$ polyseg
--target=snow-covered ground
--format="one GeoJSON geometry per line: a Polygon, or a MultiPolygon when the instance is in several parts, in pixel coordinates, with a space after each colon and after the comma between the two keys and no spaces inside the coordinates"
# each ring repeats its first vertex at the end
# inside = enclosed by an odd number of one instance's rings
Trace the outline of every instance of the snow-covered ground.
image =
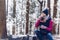
{"type": "MultiPolygon", "coordinates": [[[[17,37],[17,38],[12,38],[12,39],[11,38],[8,39],[7,37],[6,39],[0,39],[0,40],[27,40],[26,38],[27,38],[27,35],[21,35],[20,37],[17,37]]],[[[29,36],[28,40],[37,40],[35,35],[31,35],[29,36]],[[35,36],[35,37],[34,36],[35,36]],[[33,38],[34,37],[34,38],[33,38]],[[34,39],[35,38],[35,39],[34,39]]],[[[54,40],[60,40],[60,35],[53,35],[54,40]]]]}

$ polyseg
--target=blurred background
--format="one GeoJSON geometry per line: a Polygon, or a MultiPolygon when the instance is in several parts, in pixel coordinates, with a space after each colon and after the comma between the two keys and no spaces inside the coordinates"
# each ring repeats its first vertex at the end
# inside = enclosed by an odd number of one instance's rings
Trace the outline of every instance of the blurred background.
{"type": "Polygon", "coordinates": [[[47,7],[49,8],[49,14],[53,20],[55,24],[54,24],[52,32],[53,36],[60,37],[60,7],[59,3],[60,5],[60,0],[0,0],[0,38],[6,38],[6,37],[11,35],[13,37],[19,37],[29,35],[35,35],[34,32],[35,28],[34,28],[36,20],[39,16],[40,15],[42,10],[47,7]]]}

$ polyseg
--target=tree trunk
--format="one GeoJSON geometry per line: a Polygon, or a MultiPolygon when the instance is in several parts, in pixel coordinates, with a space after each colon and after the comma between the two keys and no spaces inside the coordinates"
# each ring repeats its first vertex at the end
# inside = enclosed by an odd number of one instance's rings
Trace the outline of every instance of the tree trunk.
{"type": "MultiPolygon", "coordinates": [[[[54,5],[53,9],[54,7],[53,12],[53,19],[55,17],[56,19],[57,10],[56,6],[57,8],[57,0],[54,0],[54,5]]],[[[55,29],[56,25],[52,28],[55,30],[52,30],[53,34],[56,34],[55,29]]]]}
{"type": "Polygon", "coordinates": [[[57,0],[54,0],[54,6],[53,15],[53,19],[55,17],[56,19],[57,10],[56,6],[57,8],[57,0]]]}
{"type": "MultiPolygon", "coordinates": [[[[56,6],[57,8],[57,0],[54,0],[54,4],[53,11],[53,19],[55,17],[56,19],[57,10],[56,6]]],[[[52,34],[56,34],[55,29],[56,25],[53,26],[52,34]]]]}
{"type": "MultiPolygon", "coordinates": [[[[13,18],[17,17],[16,16],[15,13],[16,15],[16,2],[17,1],[13,0],[13,18]]],[[[13,36],[15,33],[15,25],[13,25],[12,32],[13,36]]],[[[15,21],[14,22],[15,24],[15,21]]]]}
{"type": "Polygon", "coordinates": [[[47,5],[49,9],[49,16],[51,16],[51,11],[50,4],[50,0],[47,0],[47,5]]]}
{"type": "Polygon", "coordinates": [[[42,2],[40,5],[40,14],[42,12],[42,8],[43,4],[42,2]]]}
{"type": "Polygon", "coordinates": [[[0,38],[6,38],[7,37],[7,33],[6,24],[6,17],[5,6],[5,0],[0,0],[0,38]]]}
{"type": "Polygon", "coordinates": [[[25,5],[27,5],[26,10],[26,35],[28,33],[28,29],[29,21],[29,4],[30,6],[29,0],[27,0],[27,4],[25,5]]]}
{"type": "Polygon", "coordinates": [[[40,14],[42,11],[43,1],[41,3],[40,0],[37,1],[40,3],[40,14]]]}
{"type": "Polygon", "coordinates": [[[13,18],[15,18],[16,10],[16,2],[17,1],[13,0],[13,18]]]}

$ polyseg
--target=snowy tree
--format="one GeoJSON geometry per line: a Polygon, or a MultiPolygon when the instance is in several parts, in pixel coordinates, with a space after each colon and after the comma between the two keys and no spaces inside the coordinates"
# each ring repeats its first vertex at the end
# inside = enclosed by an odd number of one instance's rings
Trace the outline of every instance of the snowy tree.
{"type": "MultiPolygon", "coordinates": [[[[59,10],[60,10],[59,8],[60,8],[59,3],[60,1],[57,2],[57,0],[42,0],[42,5],[39,0],[8,0],[6,5],[6,25],[7,25],[7,33],[8,35],[17,35],[20,36],[20,35],[26,35],[26,34],[33,35],[34,34],[34,31],[35,29],[34,29],[35,21],[36,21],[36,19],[40,16],[41,12],[45,7],[48,7],[49,8],[49,13],[52,18],[55,18],[57,16],[58,17],[59,15],[57,13],[60,13],[59,10]],[[53,2],[52,1],[53,1],[53,2]],[[58,5],[57,4],[58,4],[58,5]],[[53,5],[53,6],[52,6],[53,5]],[[57,6],[56,5],[57,5],[57,6]],[[58,7],[57,7],[58,6],[58,7]]],[[[56,21],[55,19],[54,21],[56,21]]]]}

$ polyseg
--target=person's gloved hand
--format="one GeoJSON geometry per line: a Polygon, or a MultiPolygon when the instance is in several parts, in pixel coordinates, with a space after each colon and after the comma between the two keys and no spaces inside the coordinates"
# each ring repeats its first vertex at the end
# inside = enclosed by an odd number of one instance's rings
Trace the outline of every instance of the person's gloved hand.
{"type": "Polygon", "coordinates": [[[46,29],[47,27],[43,25],[42,24],[40,28],[42,29],[46,29]]]}

